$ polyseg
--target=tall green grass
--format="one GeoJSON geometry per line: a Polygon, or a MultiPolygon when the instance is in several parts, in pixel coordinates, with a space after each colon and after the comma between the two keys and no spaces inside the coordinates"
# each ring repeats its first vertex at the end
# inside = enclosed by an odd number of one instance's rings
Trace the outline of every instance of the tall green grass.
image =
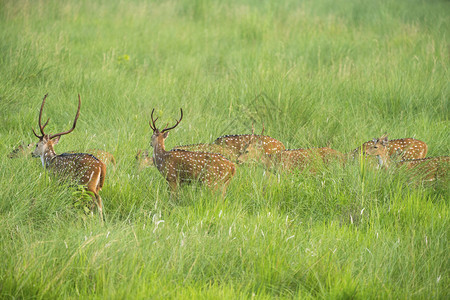
{"type": "Polygon", "coordinates": [[[337,164],[316,173],[270,174],[258,166],[239,166],[224,199],[200,185],[183,188],[177,198],[170,197],[165,180],[156,169],[137,170],[134,159],[137,149],[149,149],[151,132],[147,122],[154,107],[163,125],[176,119],[182,106],[185,118],[166,140],[167,149],[180,144],[211,142],[222,134],[249,133],[254,121],[257,133],[264,123],[265,133],[284,142],[288,148],[327,146],[346,153],[363,143],[388,131],[391,138],[415,137],[429,144],[428,156],[449,155],[449,3],[445,1],[328,1],[207,1],[18,1],[0,1],[0,139],[0,294],[2,298],[267,298],[449,298],[448,232],[449,222],[449,189],[445,182],[422,186],[408,182],[404,174],[378,170],[354,160],[344,168],[337,164]],[[42,169],[39,159],[10,159],[6,156],[17,143],[37,141],[30,128],[36,128],[40,101],[49,92],[44,115],[51,118],[47,131],[56,132],[70,128],[79,92],[83,102],[76,131],[62,138],[55,152],[99,148],[113,153],[118,162],[115,168],[110,167],[102,193],[107,221],[103,227],[96,216],[86,216],[76,204],[80,197],[75,188],[59,183],[42,169]]]}

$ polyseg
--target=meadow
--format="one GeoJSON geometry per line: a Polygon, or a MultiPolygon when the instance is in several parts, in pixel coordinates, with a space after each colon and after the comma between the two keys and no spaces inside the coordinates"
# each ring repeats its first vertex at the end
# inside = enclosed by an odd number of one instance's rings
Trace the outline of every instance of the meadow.
{"type": "Polygon", "coordinates": [[[199,185],[184,187],[176,198],[170,197],[166,182],[156,168],[136,169],[135,156],[138,149],[149,149],[152,132],[148,124],[153,107],[162,125],[174,122],[183,107],[184,119],[166,140],[166,148],[186,144],[211,142],[220,135],[250,133],[253,125],[291,148],[327,146],[345,153],[388,131],[390,139],[414,137],[428,143],[428,156],[449,155],[450,59],[450,5],[449,1],[389,0],[310,0],[298,1],[240,0],[98,1],[52,0],[46,1],[0,0],[0,299],[106,298],[111,299],[209,299],[284,298],[369,299],[380,298],[447,299],[450,295],[449,269],[449,188],[446,183],[411,184],[402,173],[376,169],[359,159],[342,166],[334,163],[319,173],[270,174],[258,165],[239,166],[224,198],[199,185]],[[118,165],[109,167],[102,195],[106,220],[103,227],[96,214],[91,216],[80,209],[83,193],[56,180],[43,169],[40,160],[29,157],[9,159],[7,155],[17,144],[38,142],[30,128],[36,128],[41,100],[48,93],[43,119],[51,118],[46,130],[52,133],[70,129],[77,107],[77,95],[81,94],[81,113],[76,129],[55,146],[56,153],[97,148],[113,153],[118,165]]]}

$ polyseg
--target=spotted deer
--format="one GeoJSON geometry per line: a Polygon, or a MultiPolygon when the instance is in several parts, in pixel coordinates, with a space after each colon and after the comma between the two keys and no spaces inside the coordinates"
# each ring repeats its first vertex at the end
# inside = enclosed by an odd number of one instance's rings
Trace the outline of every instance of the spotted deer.
{"type": "Polygon", "coordinates": [[[138,149],[138,151],[136,155],[135,154],[135,158],[138,169],[141,169],[153,166],[153,160],[151,156],[147,150],[138,149]]]}
{"type": "Polygon", "coordinates": [[[164,142],[168,136],[169,131],[178,126],[182,119],[184,113],[180,108],[181,116],[174,126],[165,128],[160,131],[156,126],[156,122],[158,118],[154,119],[153,114],[155,109],[153,109],[151,115],[151,120],[149,124],[153,132],[151,139],[151,143],[153,148],[153,162],[157,168],[167,181],[172,191],[176,192],[179,184],[188,183],[195,181],[199,181],[214,190],[222,186],[222,195],[224,196],[228,185],[235,173],[236,169],[234,164],[223,156],[219,154],[204,152],[197,152],[175,149],[166,152],[164,142]]]}
{"type": "MultiPolygon", "coordinates": [[[[200,144],[181,145],[173,147],[170,151],[179,150],[183,150],[197,152],[206,152],[220,154],[226,158],[230,160],[233,156],[233,152],[229,149],[220,145],[213,144],[199,143],[200,144]]],[[[147,150],[138,150],[138,151],[135,157],[137,162],[138,168],[141,169],[147,167],[153,166],[153,161],[151,156],[147,150]]]]}
{"type": "Polygon", "coordinates": [[[90,149],[86,150],[87,155],[88,154],[91,154],[100,160],[105,164],[107,165],[110,164],[114,166],[116,165],[116,160],[113,154],[109,153],[109,152],[98,149],[90,149]]]}
{"type": "Polygon", "coordinates": [[[58,143],[61,136],[71,133],[75,128],[80,113],[81,101],[80,95],[78,95],[78,107],[72,128],[67,131],[54,134],[45,134],[44,130],[50,119],[42,126],[41,120],[43,109],[48,93],[43,98],[40,110],[38,122],[41,135],[39,135],[32,129],[33,133],[39,140],[32,154],[33,157],[40,157],[43,167],[49,170],[61,179],[72,181],[80,185],[84,185],[86,190],[92,193],[93,205],[97,205],[101,220],[103,221],[103,212],[102,201],[99,192],[103,186],[106,174],[106,168],[105,164],[93,155],[85,153],[65,153],[57,155],[54,150],[54,146],[58,143]]]}
{"type": "Polygon", "coordinates": [[[422,158],[414,159],[402,160],[398,162],[392,161],[390,154],[389,143],[386,135],[378,139],[376,139],[372,145],[366,149],[366,155],[376,156],[381,167],[388,168],[393,166],[398,167],[405,167],[409,176],[410,174],[414,179],[419,179],[423,181],[432,181],[437,179],[446,178],[450,164],[450,157],[446,156],[422,158]]]}
{"type": "Polygon", "coordinates": [[[255,135],[252,129],[252,134],[232,135],[228,135],[217,138],[214,142],[214,144],[220,145],[225,147],[231,150],[233,154],[232,160],[236,160],[240,163],[245,162],[245,158],[251,158],[248,156],[242,156],[246,151],[250,144],[252,144],[255,150],[260,152],[264,154],[270,154],[286,149],[282,142],[275,139],[271,137],[262,135],[264,131],[264,126],[261,135],[255,135]]]}
{"type": "Polygon", "coordinates": [[[212,144],[201,143],[199,144],[181,145],[173,147],[174,148],[170,151],[179,150],[184,150],[198,152],[206,152],[220,154],[226,158],[230,160],[233,156],[233,152],[228,148],[220,145],[212,144]]]}
{"type": "MultiPolygon", "coordinates": [[[[250,145],[249,153],[245,154],[262,162],[269,170],[273,169],[281,171],[290,171],[295,169],[300,170],[307,168],[313,173],[315,170],[315,166],[322,164],[327,164],[333,161],[343,161],[343,154],[336,150],[327,147],[302,149],[288,149],[269,154],[261,154],[261,152],[256,150],[250,145]]],[[[245,156],[241,159],[246,160],[245,156]]]]}
{"type": "MultiPolygon", "coordinates": [[[[35,147],[35,143],[31,143],[27,145],[21,144],[15,148],[9,153],[8,157],[11,158],[27,157],[31,156],[33,148],[35,147]]],[[[109,164],[116,165],[116,161],[113,155],[114,154],[109,153],[109,152],[98,149],[89,149],[85,151],[87,154],[91,154],[93,155],[107,165],[109,164]]],[[[70,151],[67,153],[79,153],[79,151],[70,151]]]]}
{"type": "Polygon", "coordinates": [[[390,140],[387,139],[387,133],[379,139],[373,139],[372,141],[368,141],[364,143],[359,147],[351,151],[351,156],[355,157],[360,154],[365,154],[369,148],[376,144],[377,140],[384,139],[386,140],[385,145],[387,147],[388,153],[391,158],[398,157],[402,160],[418,159],[426,157],[427,151],[427,144],[424,142],[416,139],[410,138],[406,138],[390,140]]]}
{"type": "Polygon", "coordinates": [[[22,143],[11,151],[8,155],[9,158],[13,158],[26,157],[31,155],[31,152],[33,148],[35,145],[34,143],[27,144],[22,143]]]}

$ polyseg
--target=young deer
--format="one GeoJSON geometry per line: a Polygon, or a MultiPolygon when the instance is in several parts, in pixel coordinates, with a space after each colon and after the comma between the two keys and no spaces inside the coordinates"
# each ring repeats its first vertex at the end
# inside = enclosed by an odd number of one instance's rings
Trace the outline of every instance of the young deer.
{"type": "MultiPolygon", "coordinates": [[[[8,157],[11,158],[27,157],[31,156],[33,147],[34,148],[35,144],[31,143],[27,145],[23,144],[22,144],[15,148],[9,153],[8,157]]],[[[114,157],[111,153],[102,150],[96,149],[87,149],[86,153],[94,155],[95,157],[99,159],[104,163],[108,165],[109,164],[116,165],[116,161],[114,157]]],[[[79,151],[70,151],[67,153],[79,153],[79,151]]]]}
{"type": "MultiPolygon", "coordinates": [[[[396,163],[397,167],[405,166],[407,169],[409,174],[420,178],[425,181],[432,181],[438,178],[446,178],[450,164],[450,156],[442,156],[440,157],[434,157],[405,160],[396,163]]],[[[389,143],[386,134],[380,138],[375,140],[372,146],[366,148],[366,154],[377,157],[380,166],[388,168],[391,167],[392,162],[390,154],[389,143]]]]}
{"type": "Polygon", "coordinates": [[[238,159],[239,162],[244,162],[250,160],[259,161],[263,163],[266,167],[268,169],[276,168],[282,170],[302,169],[307,166],[319,162],[324,163],[328,163],[333,160],[338,160],[343,161],[344,157],[343,154],[336,150],[327,147],[303,149],[289,149],[267,154],[263,152],[259,146],[254,143],[250,143],[243,154],[238,159]]]}
{"type": "Polygon", "coordinates": [[[339,151],[326,147],[321,148],[295,149],[284,150],[271,154],[262,156],[262,160],[268,169],[275,168],[282,171],[295,169],[302,170],[306,167],[308,167],[312,173],[315,171],[315,166],[322,164],[326,164],[334,160],[343,161],[343,155],[339,151]]]}
{"type": "MultiPolygon", "coordinates": [[[[385,145],[387,149],[389,156],[393,157],[396,156],[400,156],[401,160],[419,159],[425,157],[427,152],[427,145],[422,141],[411,138],[406,138],[391,140],[387,140],[387,133],[379,139],[386,139],[385,145]]],[[[375,140],[365,142],[359,147],[350,152],[353,157],[354,157],[360,154],[364,154],[368,151],[366,150],[371,147],[377,143],[377,139],[373,139],[375,140]]]]}
{"type": "Polygon", "coordinates": [[[73,181],[80,185],[84,185],[87,191],[93,192],[93,201],[97,206],[102,221],[103,221],[102,202],[99,192],[103,185],[106,174],[106,167],[104,163],[91,154],[81,153],[65,153],[57,155],[52,147],[58,143],[61,136],[71,133],[75,128],[80,111],[81,103],[80,95],[78,95],[78,108],[72,128],[70,130],[51,135],[44,133],[44,129],[48,123],[49,119],[42,127],[41,123],[42,111],[48,94],[46,94],[43,99],[39,115],[39,126],[41,135],[39,135],[32,129],[34,134],[39,140],[32,155],[34,157],[40,157],[43,167],[49,170],[60,178],[73,181]]]}
{"type": "Polygon", "coordinates": [[[32,148],[36,145],[32,143],[26,145],[23,143],[22,143],[11,151],[8,155],[8,157],[12,159],[13,158],[26,157],[31,155],[32,148]]]}
{"type": "Polygon", "coordinates": [[[139,150],[135,156],[135,157],[138,169],[141,170],[141,169],[153,166],[153,160],[151,156],[149,154],[148,150],[137,149],[139,150]]]}
{"type": "Polygon", "coordinates": [[[203,152],[197,152],[175,149],[169,151],[165,151],[164,140],[168,137],[169,131],[173,129],[182,121],[183,113],[181,108],[181,116],[174,126],[168,128],[167,125],[161,132],[156,126],[156,122],[158,118],[153,118],[154,108],[151,115],[151,120],[149,124],[153,131],[151,141],[153,149],[153,161],[159,171],[166,179],[172,191],[176,191],[179,184],[192,182],[198,180],[214,190],[220,185],[222,185],[222,195],[224,196],[227,186],[234,175],[236,170],[234,163],[219,154],[203,152]]]}
{"type": "Polygon", "coordinates": [[[252,158],[247,156],[242,156],[246,151],[250,144],[253,144],[253,147],[258,151],[264,154],[271,154],[285,149],[283,143],[271,137],[262,135],[264,131],[264,126],[261,135],[255,135],[253,129],[252,134],[234,135],[228,135],[217,138],[213,143],[227,148],[231,150],[233,154],[233,160],[238,160],[239,163],[245,162],[245,158],[252,158]]]}

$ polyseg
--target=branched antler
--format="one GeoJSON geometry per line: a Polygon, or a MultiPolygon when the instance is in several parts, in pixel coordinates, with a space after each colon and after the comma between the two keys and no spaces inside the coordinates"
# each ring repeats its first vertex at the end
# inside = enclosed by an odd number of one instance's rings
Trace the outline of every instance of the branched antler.
{"type": "Polygon", "coordinates": [[[168,124],[165,127],[162,131],[158,131],[160,130],[156,128],[156,122],[158,119],[159,118],[153,119],[153,114],[155,110],[155,109],[152,110],[151,117],[151,121],[149,121],[149,125],[154,132],[158,132],[163,133],[170,130],[175,128],[181,121],[183,117],[183,112],[181,108],[180,107],[181,116],[179,120],[177,120],[175,125],[171,127],[167,128],[168,124]]]}
{"type": "MultiPolygon", "coordinates": [[[[43,126],[42,126],[41,122],[43,109],[45,104],[45,101],[48,95],[47,93],[43,98],[42,102],[39,115],[38,124],[40,129],[41,135],[36,134],[36,133],[32,127],[33,134],[40,139],[42,139],[45,135],[44,129],[47,125],[49,123],[50,117],[46,122],[43,126]]],[[[49,139],[52,139],[58,136],[61,136],[69,133],[73,131],[74,130],[80,113],[81,101],[80,95],[78,93],[78,98],[79,102],[78,104],[78,108],[73,125],[71,129],[67,131],[55,134],[49,136],[49,139]]]]}

